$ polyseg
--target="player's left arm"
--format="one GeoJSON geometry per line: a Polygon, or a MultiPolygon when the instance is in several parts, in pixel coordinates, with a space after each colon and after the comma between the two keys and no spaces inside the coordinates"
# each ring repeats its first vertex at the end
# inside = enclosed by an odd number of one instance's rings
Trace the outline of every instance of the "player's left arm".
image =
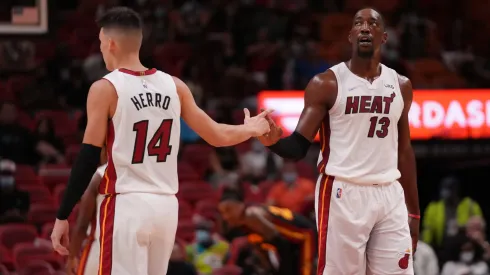
{"type": "Polygon", "coordinates": [[[413,94],[412,85],[409,79],[403,76],[399,76],[400,87],[404,101],[404,108],[401,116],[398,122],[398,168],[401,174],[399,181],[404,190],[405,200],[409,215],[410,231],[412,238],[413,251],[415,252],[419,234],[419,226],[420,212],[417,183],[416,162],[414,152],[411,143],[409,123],[408,115],[413,99],[413,94]]]}
{"type": "Polygon", "coordinates": [[[100,156],[102,148],[105,143],[108,121],[110,117],[111,104],[118,101],[114,86],[108,81],[103,79],[93,83],[89,91],[87,101],[87,124],[84,135],[82,146],[77,158],[72,168],[67,187],[57,215],[57,220],[66,220],[76,204],[80,199],[89,185],[91,179],[100,163],[100,156]]]}

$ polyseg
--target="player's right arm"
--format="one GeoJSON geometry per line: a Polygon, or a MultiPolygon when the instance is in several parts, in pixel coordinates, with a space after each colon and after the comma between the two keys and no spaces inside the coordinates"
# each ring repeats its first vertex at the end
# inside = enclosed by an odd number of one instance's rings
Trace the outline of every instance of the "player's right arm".
{"type": "Polygon", "coordinates": [[[280,139],[283,131],[275,124],[273,120],[269,118],[269,122],[271,125],[271,131],[269,135],[257,138],[273,152],[286,159],[298,160],[304,158],[312,142],[317,134],[322,122],[328,114],[328,110],[334,105],[337,95],[337,83],[335,75],[331,70],[327,70],[326,72],[319,74],[312,78],[305,89],[304,102],[304,108],[299,119],[298,125],[293,133],[288,137],[280,139]]]}
{"type": "Polygon", "coordinates": [[[178,78],[173,77],[181,103],[181,115],[184,120],[189,126],[192,129],[207,142],[213,146],[217,147],[232,146],[243,142],[252,137],[260,136],[269,132],[269,124],[265,118],[266,115],[272,112],[271,110],[267,110],[254,117],[250,117],[250,113],[245,108],[245,124],[239,125],[232,125],[217,123],[211,118],[200,108],[196,104],[191,92],[186,84],[178,78]]]}

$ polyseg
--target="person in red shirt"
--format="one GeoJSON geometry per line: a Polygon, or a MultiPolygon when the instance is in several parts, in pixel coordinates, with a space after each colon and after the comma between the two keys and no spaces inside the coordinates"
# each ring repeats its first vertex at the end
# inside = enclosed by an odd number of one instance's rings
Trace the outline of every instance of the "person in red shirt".
{"type": "Polygon", "coordinates": [[[290,209],[294,212],[301,212],[303,209],[304,203],[309,199],[313,198],[315,189],[315,185],[311,180],[298,177],[296,166],[294,162],[285,162],[283,167],[282,176],[282,181],[274,185],[269,192],[267,199],[267,204],[290,209]]]}

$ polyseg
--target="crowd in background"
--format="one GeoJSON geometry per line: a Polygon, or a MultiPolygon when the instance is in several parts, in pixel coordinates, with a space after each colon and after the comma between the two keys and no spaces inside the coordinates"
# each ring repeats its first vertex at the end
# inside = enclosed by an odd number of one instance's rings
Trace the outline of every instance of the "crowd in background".
{"type": "MultiPolygon", "coordinates": [[[[350,57],[350,47],[347,37],[354,11],[365,6],[365,1],[249,0],[136,0],[77,0],[50,3],[50,33],[41,37],[17,37],[0,41],[0,205],[0,224],[29,223],[36,227],[37,235],[29,240],[39,246],[44,246],[43,237],[48,236],[49,224],[53,220],[58,196],[66,182],[60,182],[77,152],[85,126],[85,101],[90,84],[107,73],[99,50],[98,31],[93,19],[109,8],[118,5],[131,6],[142,14],[146,28],[141,56],[144,66],[154,67],[181,78],[190,88],[198,104],[219,122],[237,124],[243,122],[242,107],[256,108],[256,94],[261,90],[280,90],[303,89],[311,77],[350,57]],[[39,220],[40,214],[47,211],[46,224],[39,220]],[[54,183],[42,179],[58,177],[54,183]]],[[[490,87],[490,40],[488,34],[490,23],[484,7],[490,8],[488,1],[447,1],[438,0],[413,1],[394,0],[387,4],[380,0],[371,0],[369,4],[383,13],[389,39],[383,50],[383,63],[410,77],[415,88],[473,88],[490,87]]],[[[313,198],[316,173],[314,169],[318,148],[314,146],[305,160],[297,164],[285,161],[267,151],[259,142],[251,141],[236,147],[211,149],[182,121],[182,143],[180,163],[181,193],[197,186],[218,195],[223,186],[238,186],[249,202],[287,207],[314,220],[313,198]]],[[[484,215],[477,201],[463,195],[464,180],[453,175],[440,179],[440,194],[432,194],[434,199],[424,209],[419,249],[415,257],[416,275],[490,274],[490,246],[487,241],[484,215]]],[[[179,231],[168,274],[218,274],[219,270],[232,275],[238,265],[244,274],[268,274],[247,247],[245,240],[223,232],[212,204],[182,195],[179,231]]],[[[14,244],[2,247],[2,233],[0,225],[0,270],[16,268],[14,244]]]]}

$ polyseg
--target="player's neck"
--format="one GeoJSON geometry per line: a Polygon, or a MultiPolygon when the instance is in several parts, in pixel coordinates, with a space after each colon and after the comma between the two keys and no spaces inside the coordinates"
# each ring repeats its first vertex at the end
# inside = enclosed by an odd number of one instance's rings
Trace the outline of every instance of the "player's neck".
{"type": "Polygon", "coordinates": [[[374,57],[372,58],[366,58],[352,57],[350,61],[348,63],[349,69],[355,74],[361,77],[368,78],[374,78],[379,76],[381,72],[380,62],[379,58],[374,57]]]}
{"type": "Polygon", "coordinates": [[[116,64],[114,64],[116,69],[120,69],[122,68],[133,71],[143,71],[148,70],[148,68],[142,65],[142,64],[139,58],[139,54],[137,53],[135,54],[130,54],[123,56],[118,57],[116,60],[116,64]]]}

